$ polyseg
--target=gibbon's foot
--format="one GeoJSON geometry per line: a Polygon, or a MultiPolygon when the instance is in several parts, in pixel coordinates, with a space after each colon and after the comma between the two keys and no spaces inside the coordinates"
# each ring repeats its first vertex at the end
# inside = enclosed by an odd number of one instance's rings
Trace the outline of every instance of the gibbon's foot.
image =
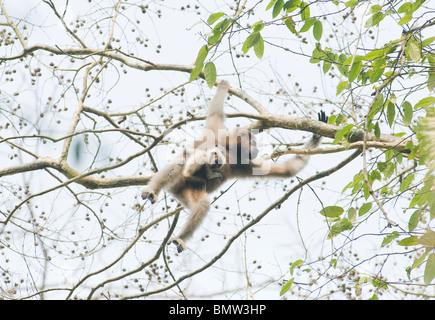
{"type": "Polygon", "coordinates": [[[141,196],[143,200],[149,199],[152,204],[154,204],[157,200],[158,197],[156,193],[152,190],[149,190],[147,189],[143,191],[141,196]]]}
{"type": "Polygon", "coordinates": [[[169,246],[172,242],[173,243],[175,244],[177,248],[177,252],[180,253],[186,249],[186,247],[184,241],[178,238],[171,238],[168,243],[169,246]]]}

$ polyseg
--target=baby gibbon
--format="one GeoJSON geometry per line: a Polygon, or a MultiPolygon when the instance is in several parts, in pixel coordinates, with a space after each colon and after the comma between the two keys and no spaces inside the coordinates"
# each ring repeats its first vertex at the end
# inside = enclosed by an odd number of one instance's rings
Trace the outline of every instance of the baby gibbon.
{"type": "MultiPolygon", "coordinates": [[[[309,159],[309,155],[298,155],[282,163],[278,163],[258,157],[257,141],[253,133],[244,129],[228,131],[224,126],[225,115],[223,110],[225,98],[228,92],[228,82],[220,81],[215,95],[209,105],[207,118],[201,139],[195,141],[192,149],[188,148],[180,155],[153,176],[147,187],[142,193],[142,199],[149,199],[153,204],[157,199],[159,192],[164,188],[180,201],[190,212],[188,219],[178,236],[170,239],[168,244],[173,243],[177,246],[178,253],[186,249],[185,242],[196,230],[204,218],[210,207],[209,194],[217,189],[228,179],[257,176],[272,177],[291,177],[295,175],[305,166],[309,159]]],[[[310,149],[315,148],[320,144],[321,136],[314,134],[310,140],[305,144],[305,148],[310,149]]],[[[327,122],[327,118],[322,110],[319,114],[319,121],[327,122]]]]}

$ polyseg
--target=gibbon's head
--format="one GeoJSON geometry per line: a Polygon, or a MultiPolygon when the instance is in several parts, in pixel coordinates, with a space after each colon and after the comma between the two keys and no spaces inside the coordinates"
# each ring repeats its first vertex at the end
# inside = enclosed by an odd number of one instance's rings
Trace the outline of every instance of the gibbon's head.
{"type": "Polygon", "coordinates": [[[255,135],[248,130],[244,129],[240,129],[228,134],[226,143],[228,155],[227,153],[229,164],[249,164],[251,160],[255,159],[259,152],[257,146],[257,141],[255,135]]]}
{"type": "Polygon", "coordinates": [[[210,166],[211,169],[217,169],[223,166],[226,162],[226,154],[225,149],[221,146],[215,143],[214,147],[207,148],[207,162],[210,166]]]}

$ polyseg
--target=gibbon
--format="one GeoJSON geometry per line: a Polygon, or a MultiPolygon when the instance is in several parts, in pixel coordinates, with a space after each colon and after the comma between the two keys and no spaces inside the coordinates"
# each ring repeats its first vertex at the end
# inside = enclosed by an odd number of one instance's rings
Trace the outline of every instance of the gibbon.
{"type": "Polygon", "coordinates": [[[223,176],[218,170],[225,162],[225,150],[220,146],[216,144],[215,146],[206,150],[195,148],[189,148],[185,150],[185,163],[183,172],[183,176],[187,181],[200,184],[205,188],[207,180],[218,178],[223,180],[223,176]]]}
{"type": "MultiPolygon", "coordinates": [[[[158,194],[163,188],[168,191],[186,207],[191,211],[187,221],[178,236],[170,239],[168,244],[175,243],[178,253],[186,249],[185,242],[196,230],[204,218],[210,207],[209,194],[217,189],[228,179],[258,176],[271,177],[291,177],[295,175],[305,166],[309,159],[309,155],[298,155],[283,163],[278,163],[258,157],[257,141],[253,133],[244,129],[228,131],[224,126],[225,115],[223,109],[225,98],[228,92],[228,82],[220,81],[215,96],[209,104],[205,127],[201,138],[195,141],[192,148],[188,148],[152,177],[147,187],[142,193],[142,199],[149,199],[152,203],[156,202],[158,194]]],[[[314,134],[310,140],[305,144],[305,148],[311,149],[319,146],[322,136],[314,134]]],[[[328,122],[325,114],[322,110],[318,116],[319,121],[328,122]]]]}

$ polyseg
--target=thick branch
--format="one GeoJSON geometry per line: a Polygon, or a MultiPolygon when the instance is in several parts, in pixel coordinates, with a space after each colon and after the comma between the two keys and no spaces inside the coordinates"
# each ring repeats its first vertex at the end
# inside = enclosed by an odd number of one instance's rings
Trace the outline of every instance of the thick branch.
{"type": "MultiPolygon", "coordinates": [[[[269,115],[265,116],[254,116],[258,121],[253,123],[248,127],[251,129],[256,129],[260,131],[271,128],[281,128],[293,130],[297,130],[311,132],[325,137],[334,138],[337,131],[341,129],[339,126],[331,125],[308,118],[300,118],[282,115],[269,115]]],[[[367,133],[367,141],[387,144],[393,149],[404,152],[406,144],[409,140],[394,136],[383,134],[380,135],[379,140],[373,133],[367,133]]],[[[358,129],[350,133],[349,138],[349,142],[353,143],[361,141],[364,141],[364,130],[358,129]]]]}
{"type": "MultiPolygon", "coordinates": [[[[51,158],[40,158],[35,161],[25,164],[4,169],[0,169],[0,177],[49,168],[53,168],[61,173],[69,179],[75,179],[79,177],[83,174],[72,168],[64,161],[57,161],[51,158]]],[[[131,186],[136,185],[146,185],[152,176],[153,175],[138,175],[134,176],[123,176],[108,178],[102,178],[90,176],[85,176],[76,180],[75,182],[89,189],[95,189],[114,188],[131,186]]]]}

